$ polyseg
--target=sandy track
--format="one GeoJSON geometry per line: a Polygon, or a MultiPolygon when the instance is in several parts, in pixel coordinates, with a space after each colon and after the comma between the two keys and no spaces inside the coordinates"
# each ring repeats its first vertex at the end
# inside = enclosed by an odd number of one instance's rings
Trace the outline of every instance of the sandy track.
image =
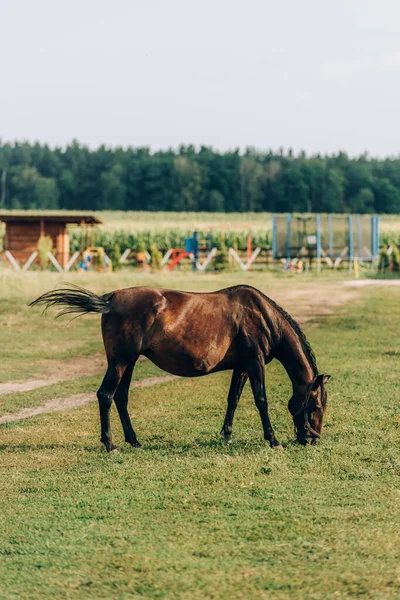
{"type": "MultiPolygon", "coordinates": [[[[46,377],[27,380],[20,382],[12,382],[0,383],[0,396],[7,394],[30,391],[50,385],[93,375],[104,374],[106,370],[107,366],[105,354],[98,354],[87,357],[46,361],[46,365],[47,373],[46,377]]],[[[139,357],[140,362],[145,357],[139,357]]]]}
{"type": "Polygon", "coordinates": [[[343,285],[350,287],[369,287],[376,286],[380,287],[393,286],[400,286],[400,279],[387,280],[383,279],[382,280],[376,279],[369,279],[367,280],[357,280],[345,281],[343,285]]]}
{"type": "Polygon", "coordinates": [[[28,380],[20,382],[12,382],[0,383],[0,396],[5,394],[29,391],[50,385],[79,378],[81,377],[94,375],[105,372],[106,368],[106,362],[105,355],[101,354],[98,354],[87,357],[83,357],[59,360],[50,360],[46,361],[46,377],[28,380]]]}
{"type": "MultiPolygon", "coordinates": [[[[58,398],[47,401],[44,405],[40,406],[23,409],[17,413],[3,415],[0,419],[0,424],[9,423],[36,416],[44,413],[57,412],[79,408],[88,404],[96,399],[95,393],[83,393],[64,398],[58,398]]],[[[178,377],[170,375],[159,377],[151,377],[131,383],[131,389],[140,388],[144,388],[171,381],[178,377]]]]}

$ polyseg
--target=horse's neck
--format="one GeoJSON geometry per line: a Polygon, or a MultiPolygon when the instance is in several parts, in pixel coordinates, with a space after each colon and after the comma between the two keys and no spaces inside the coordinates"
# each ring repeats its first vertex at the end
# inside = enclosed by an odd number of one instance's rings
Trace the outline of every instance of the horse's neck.
{"type": "Polygon", "coordinates": [[[309,386],[313,380],[315,375],[314,369],[300,339],[290,326],[284,328],[280,342],[277,349],[276,357],[282,364],[291,380],[294,394],[299,393],[303,393],[309,386]]]}

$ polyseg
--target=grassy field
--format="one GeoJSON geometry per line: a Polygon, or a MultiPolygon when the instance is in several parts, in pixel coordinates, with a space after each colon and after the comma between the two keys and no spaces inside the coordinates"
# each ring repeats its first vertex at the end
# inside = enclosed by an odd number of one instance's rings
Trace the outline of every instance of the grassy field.
{"type": "MultiPolygon", "coordinates": [[[[100,598],[259,599],[400,598],[400,439],[398,331],[400,327],[399,288],[355,289],[350,303],[338,305],[330,315],[318,315],[304,326],[316,353],[321,371],[332,373],[325,428],[320,446],[303,448],[293,442],[293,429],[286,406],[290,393],[289,381],[279,364],[272,363],[266,371],[272,421],[285,450],[273,451],[263,443],[259,419],[247,384],[238,409],[231,446],[224,445],[219,438],[230,374],[224,373],[198,379],[181,379],[131,393],[130,409],[142,449],[127,448],[114,410],[112,431],[120,453],[108,455],[99,445],[97,402],[76,410],[50,414],[0,426],[0,598],[100,598]]],[[[65,360],[102,351],[98,317],[85,317],[66,326],[27,308],[27,302],[59,281],[61,276],[50,273],[0,274],[0,382],[38,377],[55,361],[61,371],[65,360]]],[[[152,275],[126,272],[108,275],[68,276],[98,292],[128,285],[149,284],[190,289],[213,290],[238,281],[238,275],[152,275]]],[[[331,277],[288,277],[250,273],[240,275],[240,280],[259,287],[295,312],[325,287],[333,294],[340,294],[339,282],[331,277]]],[[[97,389],[100,376],[83,377],[30,392],[0,396],[0,414],[43,403],[48,399],[97,389]]],[[[160,372],[146,360],[138,368],[136,379],[160,372]]]]}
{"type": "MultiPolygon", "coordinates": [[[[127,230],[132,232],[149,231],[162,231],[174,229],[190,230],[196,227],[203,231],[210,228],[223,229],[231,227],[235,229],[245,229],[250,228],[254,231],[272,229],[272,213],[222,213],[200,212],[160,212],[138,211],[99,211],[94,213],[104,224],[102,228],[108,231],[127,230]]],[[[399,215],[380,215],[380,228],[383,233],[400,233],[400,220],[399,215]]],[[[25,214],[51,214],[52,211],[29,211],[25,214]]],[[[68,214],[69,211],[55,211],[59,214],[68,214]]],[[[78,215],[80,211],[70,211],[78,215]]],[[[12,214],[14,211],[1,211],[12,214]]]]}
{"type": "MultiPolygon", "coordinates": [[[[254,231],[272,229],[272,213],[214,213],[166,212],[130,211],[126,212],[112,211],[102,211],[95,214],[104,222],[104,227],[108,230],[114,230],[130,228],[136,231],[145,230],[166,230],[180,228],[186,230],[196,227],[201,230],[211,228],[220,229],[231,228],[249,228],[254,231]]],[[[399,215],[380,215],[380,228],[383,233],[400,233],[400,219],[399,215]]],[[[345,215],[337,215],[343,217],[345,215]]]]}

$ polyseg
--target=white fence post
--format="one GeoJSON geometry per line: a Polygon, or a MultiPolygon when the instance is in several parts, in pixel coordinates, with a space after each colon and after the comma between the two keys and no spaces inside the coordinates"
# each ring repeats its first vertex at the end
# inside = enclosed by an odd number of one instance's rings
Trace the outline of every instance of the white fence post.
{"type": "Polygon", "coordinates": [[[162,259],[161,264],[163,267],[166,264],[170,257],[172,253],[172,249],[168,249],[166,253],[162,259]]]}
{"type": "Polygon", "coordinates": [[[119,260],[119,263],[122,264],[125,262],[129,255],[131,251],[131,249],[129,248],[125,250],[119,260]]]}
{"type": "Polygon", "coordinates": [[[14,270],[19,271],[21,270],[20,266],[13,256],[12,255],[7,249],[5,252],[5,255],[11,264],[13,266],[14,270]]]}
{"type": "Polygon", "coordinates": [[[22,271],[27,271],[35,259],[37,257],[38,253],[37,251],[34,251],[25,263],[22,268],[22,271]]]}
{"type": "Polygon", "coordinates": [[[233,248],[229,248],[229,253],[239,265],[243,271],[247,271],[250,267],[259,253],[260,253],[261,249],[259,246],[258,248],[256,248],[247,262],[244,262],[233,248]]]}
{"type": "Polygon", "coordinates": [[[71,268],[72,266],[79,256],[80,252],[78,251],[77,250],[69,260],[65,268],[65,272],[68,272],[71,268]]]}
{"type": "Polygon", "coordinates": [[[59,272],[63,272],[63,268],[60,265],[57,260],[51,252],[48,252],[48,256],[50,260],[55,267],[59,272]]]}
{"type": "Polygon", "coordinates": [[[198,270],[203,271],[205,270],[212,260],[216,255],[218,251],[216,247],[215,247],[211,249],[211,250],[208,254],[203,263],[199,263],[199,261],[197,261],[196,265],[198,270]]]}

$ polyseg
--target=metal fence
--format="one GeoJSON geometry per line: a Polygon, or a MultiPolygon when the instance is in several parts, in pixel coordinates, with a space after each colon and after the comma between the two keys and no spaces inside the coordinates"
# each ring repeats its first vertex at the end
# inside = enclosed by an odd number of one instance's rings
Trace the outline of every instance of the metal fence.
{"type": "Polygon", "coordinates": [[[332,261],[339,258],[351,260],[355,259],[371,261],[377,259],[379,252],[379,215],[312,215],[288,214],[286,215],[274,215],[272,221],[272,256],[276,259],[284,258],[290,260],[296,257],[307,256],[319,259],[328,258],[332,261]]]}

